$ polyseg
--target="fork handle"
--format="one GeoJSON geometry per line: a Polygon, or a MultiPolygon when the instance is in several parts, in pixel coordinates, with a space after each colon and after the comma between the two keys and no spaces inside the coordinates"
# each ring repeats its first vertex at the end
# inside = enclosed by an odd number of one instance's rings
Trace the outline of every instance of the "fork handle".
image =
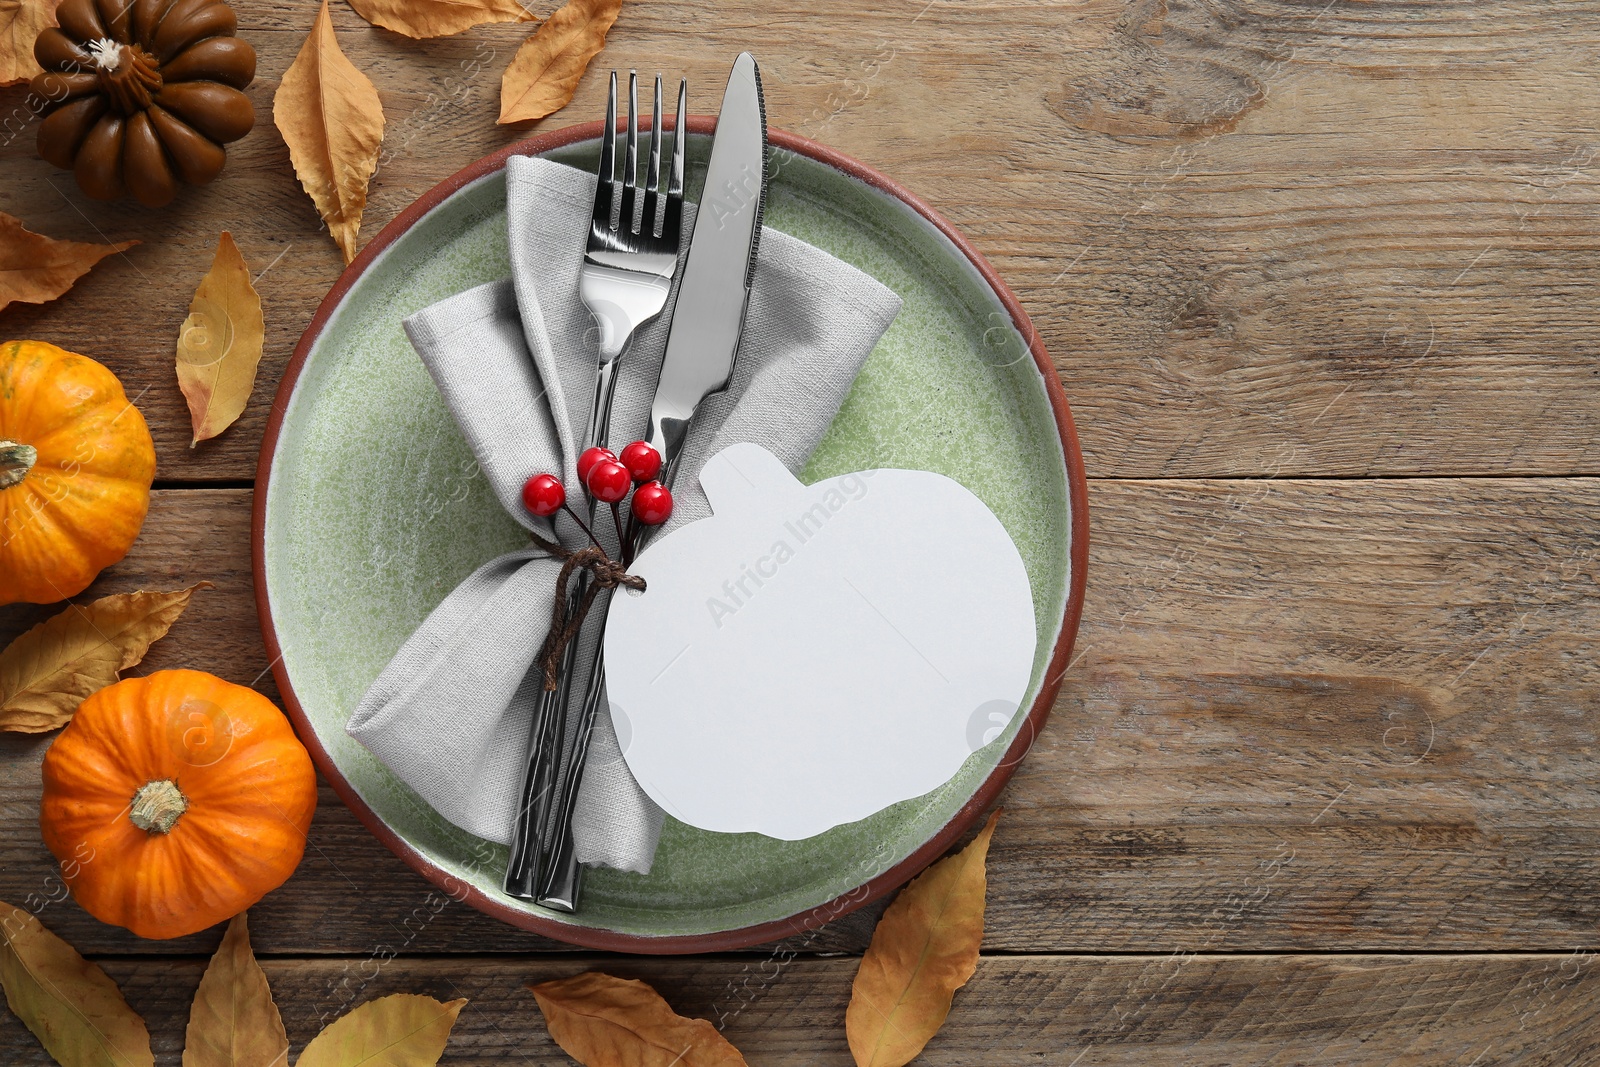
{"type": "MultiPolygon", "coordinates": [[[[614,354],[603,353],[597,365],[597,375],[589,422],[589,432],[586,436],[585,448],[606,445],[609,435],[610,418],[618,379],[616,372],[621,361],[620,350],[614,354]]],[[[591,499],[590,516],[592,520],[598,505],[591,499]]]]}
{"type": "MultiPolygon", "coordinates": [[[[577,909],[583,869],[577,860],[571,824],[604,684],[604,660],[603,647],[597,651],[579,715],[575,742],[566,777],[558,789],[550,812],[537,903],[545,907],[569,913],[577,909]]],[[[608,604],[600,609],[598,624],[603,632],[608,604]]]]}
{"type": "MultiPolygon", "coordinates": [[[[574,639],[565,649],[556,692],[541,691],[534,713],[516,816],[513,821],[511,849],[503,885],[509,896],[535,901],[552,842],[567,837],[553,830],[562,824],[551,821],[556,799],[567,786],[560,774],[566,739],[572,674],[576,667],[579,642],[574,639]]],[[[585,447],[603,444],[609,435],[610,414],[615,394],[620,353],[602,344],[585,447]]],[[[589,575],[580,571],[568,602],[569,615],[587,590],[589,575]]],[[[581,769],[581,758],[587,747],[587,729],[578,734],[578,762],[568,761],[569,768],[581,769]]],[[[588,522],[594,527],[599,504],[591,499],[588,522]]]]}

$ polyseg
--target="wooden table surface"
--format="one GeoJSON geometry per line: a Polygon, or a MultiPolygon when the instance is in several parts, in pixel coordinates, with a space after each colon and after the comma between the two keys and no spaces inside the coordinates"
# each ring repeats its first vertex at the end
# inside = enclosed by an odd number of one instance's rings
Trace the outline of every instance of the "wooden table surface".
{"type": "MultiPolygon", "coordinates": [[[[687,72],[705,111],[733,53],[748,46],[762,59],[772,123],[834,146],[894,176],[958,224],[1016,290],[1052,353],[1075,411],[1090,479],[1093,546],[1084,628],[1049,725],[1009,787],[991,858],[986,954],[924,1064],[1591,1064],[1600,1061],[1600,775],[1596,774],[1600,423],[1600,4],[1592,0],[912,0],[867,4],[842,0],[629,0],[574,104],[534,129],[593,119],[603,106],[603,67],[687,72]]],[[[44,339],[97,356],[119,373],[153,427],[160,464],[152,514],[134,551],[84,595],[214,581],[139,670],[196,666],[277,697],[254,616],[248,543],[252,481],[264,420],[291,348],[343,264],[294,177],[270,112],[274,90],[313,21],[316,0],[240,0],[241,32],[260,49],[256,130],[232,149],[224,178],[162,210],[90,202],[36,155],[23,87],[0,90],[0,208],[53,237],[145,242],[103,263],[58,302],[0,313],[0,335],[44,339]],[[253,404],[224,437],[193,450],[172,363],[179,324],[223,228],[259,274],[269,339],[253,404]]],[[[325,787],[303,867],[252,912],[252,929],[296,1048],[351,1005],[394,990],[470,997],[443,1063],[563,1063],[522,983],[596,966],[652,981],[680,1011],[717,1020],[753,1064],[848,1064],[842,1021],[852,975],[879,908],[785,946],[699,959],[597,958],[509,928],[442,897],[373,839],[325,787]]],[[[362,241],[438,180],[530,130],[495,126],[500,72],[529,26],[492,26],[420,43],[369,26],[338,0],[332,16],[345,51],[377,84],[389,123],[362,241]]],[[[23,905],[106,967],[150,1021],[161,1064],[177,1064],[188,1003],[219,930],[171,942],[146,942],[92,920],[63,895],[36,827],[42,739],[0,738],[0,898],[23,905]]],[[[19,1022],[2,1017],[0,1061],[49,1062],[19,1022]]],[[[52,609],[0,609],[3,641],[52,609]]]]}

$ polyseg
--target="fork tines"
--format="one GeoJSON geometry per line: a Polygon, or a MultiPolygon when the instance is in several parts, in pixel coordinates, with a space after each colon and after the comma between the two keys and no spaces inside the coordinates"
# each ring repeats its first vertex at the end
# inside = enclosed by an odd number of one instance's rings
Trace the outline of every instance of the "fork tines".
{"type": "Polygon", "coordinates": [[[617,175],[617,114],[618,76],[614,70],[611,75],[598,172],[600,181],[595,200],[595,221],[608,229],[668,242],[675,248],[678,242],[685,168],[687,79],[680,80],[672,159],[666,189],[662,190],[663,88],[661,75],[655,77],[647,171],[642,192],[638,179],[638,98],[637,71],[630,71],[628,94],[628,121],[621,179],[617,175]]]}

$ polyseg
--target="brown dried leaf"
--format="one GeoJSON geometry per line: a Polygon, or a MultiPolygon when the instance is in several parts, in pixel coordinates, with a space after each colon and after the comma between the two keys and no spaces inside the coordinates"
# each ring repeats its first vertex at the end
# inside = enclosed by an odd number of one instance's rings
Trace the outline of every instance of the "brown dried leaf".
{"type": "Polygon", "coordinates": [[[384,124],[383,108],[372,82],[346,58],[335,38],[327,1],[323,0],[314,27],[284,76],[274,99],[274,120],[288,146],[295,171],[348,263],[355,257],[355,243],[367,197],[367,184],[376,167],[384,124]]]}
{"type": "Polygon", "coordinates": [[[535,17],[517,0],[350,0],[351,6],[368,22],[415,39],[429,38],[455,34],[480,24],[516,21],[530,21],[535,17]]]}
{"type": "Polygon", "coordinates": [[[241,913],[230,922],[227,932],[207,968],[196,992],[187,1028],[182,1063],[184,1067],[286,1067],[289,1042],[265,975],[251,951],[246,914],[241,913]]]}
{"type": "Polygon", "coordinates": [[[434,1067],[443,1052],[456,1019],[467,1000],[459,999],[445,1004],[425,995],[396,994],[365,1003],[333,1022],[308,1044],[296,1062],[296,1067],[434,1067]]]}
{"type": "Polygon", "coordinates": [[[85,606],[73,606],[22,634],[0,653],[0,730],[30,733],[46,732],[66,724],[86,697],[117,681],[118,672],[139,663],[150,645],[164,635],[183,612],[197,588],[213,588],[210,582],[202,582],[177,592],[140,592],[107,596],[85,606]]]}
{"type": "Polygon", "coordinates": [[[515,53],[502,78],[501,112],[497,122],[503,124],[541,119],[568,104],[588,64],[602,49],[607,33],[620,13],[622,0],[571,0],[551,15],[515,53]]]}
{"type": "Polygon", "coordinates": [[[260,299],[251,281],[250,272],[230,233],[222,232],[210,270],[197,287],[177,344],[177,376],[191,413],[193,440],[191,446],[219,435],[241,415],[252,393],[264,340],[264,323],[260,299]]]}
{"type": "Polygon", "coordinates": [[[999,811],[995,812],[973,842],[959,853],[943,859],[910,883],[883,914],[856,976],[846,1017],[847,1040],[858,1067],[901,1067],[917,1056],[943,1024],[955,993],[975,972],[982,938],[986,887],[986,856],[999,811]]]}
{"type": "Polygon", "coordinates": [[[587,972],[573,977],[529,986],[537,1000],[551,1036],[566,1053],[585,1067],[747,1067],[744,1058],[707,1020],[680,1017],[646,982],[617,978],[597,972],[587,972]]]}
{"type": "Polygon", "coordinates": [[[19,219],[0,211],[0,311],[13,302],[44,303],[59,297],[102,258],[140,243],[133,240],[106,245],[56,240],[27,230],[19,219]]]}
{"type": "Polygon", "coordinates": [[[59,0],[0,0],[0,86],[26,80],[42,72],[33,55],[34,41],[42,30],[55,24],[54,12],[59,0]]]}
{"type": "Polygon", "coordinates": [[[96,965],[83,959],[69,944],[46,929],[35,917],[12,905],[0,902],[0,976],[9,1008],[34,1033],[50,1056],[62,1067],[153,1067],[154,1061],[146,1024],[128,1005],[116,984],[96,965]]]}

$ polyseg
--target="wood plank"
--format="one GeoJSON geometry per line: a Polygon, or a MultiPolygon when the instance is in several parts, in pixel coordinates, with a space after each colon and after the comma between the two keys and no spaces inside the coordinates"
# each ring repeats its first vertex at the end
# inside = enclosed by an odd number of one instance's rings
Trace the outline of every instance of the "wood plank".
{"type": "Polygon", "coordinates": [[[1370,482],[1308,481],[1106,483],[1095,488],[1089,606],[1075,664],[1067,673],[1054,717],[1013,781],[996,848],[1021,867],[998,879],[994,945],[1143,949],[1551,947],[1591,943],[1597,808],[1591,717],[1599,675],[1588,652],[1600,613],[1594,593],[1600,482],[1416,480],[1370,482]]]}
{"type": "MultiPolygon", "coordinates": [[[[1592,325],[1600,308],[1600,239],[1591,223],[1600,194],[1600,97],[1589,90],[1599,3],[1246,0],[1099,0],[980,5],[918,0],[868,10],[844,0],[821,0],[779,17],[752,0],[629,1],[600,63],[689,73],[699,112],[711,107],[730,55],[747,46],[763,58],[772,121],[881,166],[955,220],[1020,293],[1057,361],[1076,407],[1091,472],[1116,477],[1301,474],[1592,473],[1600,469],[1600,394],[1592,389],[1592,325]]],[[[316,0],[242,9],[243,33],[261,51],[256,130],[233,149],[225,178],[161,211],[91,202],[36,155],[24,87],[0,88],[0,207],[45,233],[77,239],[143,239],[50,306],[8,308],[4,334],[49,339],[103,358],[121,375],[156,429],[163,480],[249,479],[270,400],[295,341],[342,266],[293,175],[270,114],[272,95],[311,22],[316,0]],[[237,428],[193,452],[170,355],[190,297],[222,228],[231,229],[260,281],[270,333],[256,398],[237,428]]],[[[332,13],[344,48],[375,81],[387,112],[386,154],[372,188],[364,239],[441,178],[529,131],[495,126],[498,76],[528,27],[499,25],[420,43],[371,27],[338,3],[332,13]]],[[[553,128],[599,114],[604,81],[594,71],[570,107],[534,128],[553,128]]]]}
{"type": "MultiPolygon", "coordinates": [[[[1279,1065],[1568,1065],[1592,1062],[1600,1052],[1600,972],[1592,953],[1522,955],[1342,956],[1271,956],[985,957],[971,982],[958,993],[948,1022],[916,1062],[928,1065],[1172,1065],[1176,1067],[1279,1065]]],[[[611,957],[562,961],[516,958],[269,960],[263,962],[296,1053],[326,1023],[368,999],[399,991],[468,998],[440,1064],[569,1064],[548,1036],[526,983],[593,969],[651,982],[680,1013],[713,1020],[753,1064],[849,1065],[842,1019],[857,961],[792,959],[777,955],[757,961],[714,959],[653,960],[611,957]]],[[[105,965],[150,1025],[159,1063],[177,1065],[188,1008],[203,961],[113,961],[105,965]]],[[[0,1020],[0,1058],[19,1067],[51,1062],[14,1017],[0,1020]]]]}
{"type": "MultiPolygon", "coordinates": [[[[1094,487],[1094,542],[1085,628],[1053,718],[1010,786],[993,848],[988,948],[1007,951],[1554,950],[1593,945],[1600,908],[1600,788],[1592,773],[1597,670],[1591,648],[1600,613],[1594,587],[1600,550],[1600,479],[1107,481],[1094,487]]],[[[258,910],[257,942],[270,953],[363,952],[378,944],[414,951],[531,951],[548,947],[454,904],[413,931],[430,892],[325,792],[305,866],[258,910]]],[[[248,572],[248,492],[236,490],[161,491],[135,552],[87,594],[215,580],[140,669],[193,665],[276,696],[256,631],[248,572]]],[[[3,739],[0,751],[0,900],[48,899],[51,867],[36,830],[38,740],[3,739]]],[[[41,913],[93,953],[197,952],[217,934],[168,945],[142,942],[91,921],[68,901],[41,913]]],[[[871,915],[837,923],[814,948],[858,950],[866,945],[871,915]]],[[[0,642],[50,609],[0,608],[0,642]]]]}

